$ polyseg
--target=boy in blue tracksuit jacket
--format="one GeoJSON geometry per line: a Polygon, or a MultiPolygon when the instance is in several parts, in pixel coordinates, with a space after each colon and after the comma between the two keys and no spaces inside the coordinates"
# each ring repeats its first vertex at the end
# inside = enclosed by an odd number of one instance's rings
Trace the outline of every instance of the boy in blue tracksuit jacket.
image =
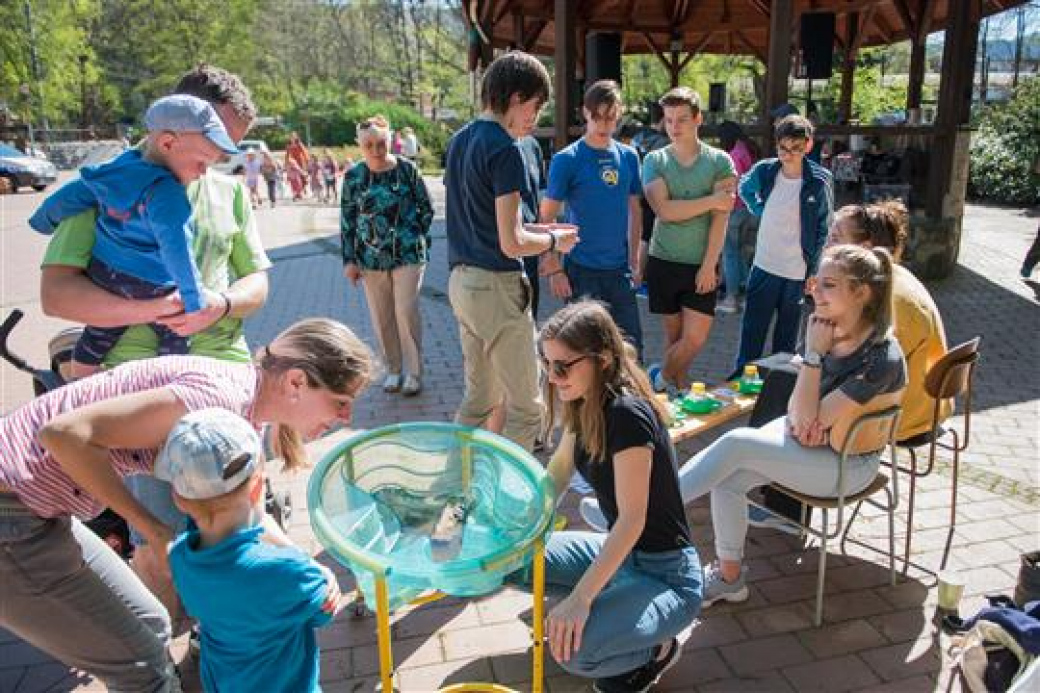
{"type": "Polygon", "coordinates": [[[806,279],[815,274],[822,249],[825,243],[833,207],[833,190],[831,173],[805,157],[812,147],[813,126],[805,117],[790,115],[778,121],[773,129],[779,157],[760,161],[740,181],[739,194],[751,213],[761,218],[753,266],[747,282],[747,293],[736,366],[738,373],[744,365],[761,357],[770,324],[776,315],[772,352],[794,352],[806,279]]]}
{"type": "MultiPolygon", "coordinates": [[[[129,150],[106,163],[82,168],[78,177],[50,195],[28,221],[38,232],[51,234],[60,222],[91,208],[98,210],[96,239],[87,273],[98,286],[129,299],[152,299],[178,290],[186,313],[201,311],[206,305],[192,251],[192,213],[185,186],[203,174],[209,165],[237,149],[212,106],[200,98],[178,94],[157,100],[144,115],[149,134],[141,147],[129,150]]],[[[75,349],[73,375],[80,377],[95,372],[128,326],[104,328],[88,325],[75,349]]],[[[159,354],[188,353],[188,341],[163,325],[151,324],[159,338],[159,354]]]]}

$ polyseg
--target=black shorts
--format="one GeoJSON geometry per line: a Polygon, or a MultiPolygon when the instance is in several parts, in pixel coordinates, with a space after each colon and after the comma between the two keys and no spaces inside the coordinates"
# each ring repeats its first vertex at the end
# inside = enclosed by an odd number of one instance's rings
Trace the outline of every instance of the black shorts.
{"type": "Polygon", "coordinates": [[[646,281],[648,288],[650,313],[669,315],[679,313],[682,307],[710,316],[714,316],[717,292],[713,289],[706,293],[697,293],[696,288],[696,276],[702,266],[668,261],[649,256],[646,274],[646,281]]]}

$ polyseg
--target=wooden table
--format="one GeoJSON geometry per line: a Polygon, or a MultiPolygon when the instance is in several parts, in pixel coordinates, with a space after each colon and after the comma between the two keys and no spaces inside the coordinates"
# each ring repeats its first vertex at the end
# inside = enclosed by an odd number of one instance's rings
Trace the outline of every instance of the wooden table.
{"type": "Polygon", "coordinates": [[[669,430],[672,442],[676,444],[699,435],[705,432],[750,412],[753,408],[756,400],[756,396],[739,394],[736,390],[723,386],[708,393],[719,400],[723,398],[717,394],[728,390],[732,395],[731,401],[711,414],[699,415],[686,414],[686,418],[679,424],[671,426],[669,430]]]}

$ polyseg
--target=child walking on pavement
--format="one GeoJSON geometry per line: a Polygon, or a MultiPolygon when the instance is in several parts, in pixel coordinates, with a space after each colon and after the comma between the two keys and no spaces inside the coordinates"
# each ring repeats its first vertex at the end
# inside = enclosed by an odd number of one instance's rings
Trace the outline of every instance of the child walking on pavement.
{"type": "Polygon", "coordinates": [[[761,218],[753,266],[747,281],[747,291],[736,366],[737,373],[746,364],[762,356],[769,327],[775,315],[772,352],[794,352],[800,320],[800,307],[804,294],[805,280],[816,272],[820,255],[826,240],[833,207],[832,175],[820,165],[805,159],[813,144],[813,127],[806,118],[790,114],[776,123],[774,130],[778,157],[759,161],[741,180],[738,193],[751,213],[761,218]]]}
{"type": "MultiPolygon", "coordinates": [[[[177,94],[157,100],[144,116],[149,133],[142,147],[128,150],[108,162],[83,168],[80,176],[50,195],[28,221],[40,233],[51,234],[60,222],[89,209],[98,209],[95,246],[87,272],[96,285],[129,299],[154,299],[178,291],[185,313],[196,313],[212,302],[223,299],[225,316],[231,306],[226,296],[209,295],[201,286],[193,254],[192,210],[185,187],[205,173],[206,169],[225,155],[238,151],[213,107],[201,98],[177,94]]],[[[72,373],[77,378],[96,372],[105,357],[129,326],[87,326],[75,350],[72,373]]],[[[188,353],[188,339],[155,322],[151,326],[159,337],[159,355],[188,353]]]]}
{"type": "Polygon", "coordinates": [[[175,585],[187,611],[200,622],[200,678],[206,691],[319,691],[319,654],[314,630],[331,622],[342,597],[333,574],[294,546],[276,545],[264,535],[264,460],[261,441],[252,424],[226,409],[204,409],[189,413],[174,426],[155,464],[155,475],[173,484],[175,502],[190,518],[188,529],[171,544],[169,561],[175,585]]]}

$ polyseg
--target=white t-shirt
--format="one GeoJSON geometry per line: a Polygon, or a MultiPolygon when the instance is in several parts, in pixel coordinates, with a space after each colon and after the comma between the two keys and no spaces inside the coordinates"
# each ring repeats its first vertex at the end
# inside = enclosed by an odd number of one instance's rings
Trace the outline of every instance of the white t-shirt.
{"type": "Polygon", "coordinates": [[[801,246],[800,195],[803,178],[787,179],[781,170],[777,175],[774,186],[766,202],[759,227],[754,264],[770,274],[797,281],[804,280],[807,269],[801,246]]]}
{"type": "Polygon", "coordinates": [[[243,164],[247,185],[252,186],[257,185],[263,166],[263,162],[258,159],[254,159],[251,161],[247,159],[243,164]]]}

